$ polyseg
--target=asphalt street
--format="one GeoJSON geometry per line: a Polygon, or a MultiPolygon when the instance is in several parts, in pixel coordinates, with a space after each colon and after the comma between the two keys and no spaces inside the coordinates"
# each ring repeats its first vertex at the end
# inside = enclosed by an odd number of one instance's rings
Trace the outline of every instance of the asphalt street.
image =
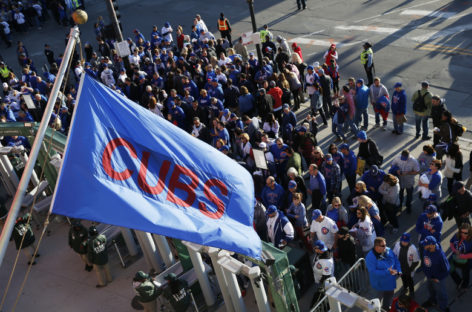
{"type": "MultiPolygon", "coordinates": [[[[472,129],[472,76],[472,0],[451,1],[441,0],[385,0],[321,1],[307,0],[307,10],[298,11],[295,0],[284,1],[272,0],[255,0],[257,26],[268,24],[271,31],[299,44],[302,48],[306,64],[320,61],[325,50],[334,41],[338,46],[341,80],[345,81],[347,77],[366,78],[359,59],[362,43],[368,39],[374,46],[376,73],[391,92],[395,82],[401,81],[406,88],[409,97],[420,87],[419,83],[424,80],[430,81],[432,92],[445,98],[448,108],[468,129],[472,129]]],[[[129,311],[128,299],[132,297],[130,281],[135,271],[145,262],[137,263],[131,270],[121,270],[115,262],[115,282],[99,295],[94,286],[94,276],[88,275],[75,268],[70,268],[70,263],[80,266],[79,260],[71,253],[62,253],[53,246],[66,246],[65,239],[52,236],[46,241],[42,259],[45,265],[38,263],[24,292],[38,301],[21,300],[20,305],[25,312],[35,307],[38,311],[62,311],[46,297],[56,294],[62,306],[74,299],[78,305],[68,311],[129,311]],[[47,287],[42,288],[45,278],[47,287]]],[[[175,1],[166,0],[152,1],[119,0],[124,37],[132,36],[132,30],[137,27],[148,37],[154,24],[160,27],[168,20],[173,26],[182,25],[188,33],[194,16],[199,13],[217,38],[216,21],[221,11],[232,23],[234,40],[240,34],[251,30],[247,1],[212,0],[208,1],[183,0],[175,1]]],[[[23,40],[38,69],[46,62],[43,52],[44,43],[49,43],[58,56],[65,47],[65,35],[70,28],[57,25],[54,20],[49,20],[42,30],[32,30],[26,34],[13,34],[13,41],[23,40]]],[[[399,137],[380,130],[368,131],[378,143],[385,160],[384,167],[405,148],[409,148],[416,157],[419,153],[423,143],[413,138],[413,128],[409,127],[406,134],[399,137]]],[[[89,42],[96,47],[92,25],[100,14],[108,20],[104,1],[86,1],[86,9],[89,15],[89,22],[81,27],[83,42],[89,42]]],[[[402,215],[400,233],[387,236],[389,245],[397,239],[402,231],[411,231],[419,212],[409,215],[402,215]]],[[[0,53],[9,65],[19,71],[14,47],[7,49],[2,41],[0,53]]],[[[469,295],[455,300],[452,311],[464,311],[472,302],[469,295]]],[[[318,138],[324,151],[333,138],[329,129],[323,129],[318,138]]],[[[455,232],[451,221],[445,223],[443,247],[448,248],[448,241],[455,232]]],[[[460,142],[466,156],[470,150],[472,136],[469,131],[460,142]]],[[[6,281],[9,266],[4,265],[0,270],[1,281],[6,281]]],[[[10,245],[8,264],[13,264],[14,248],[10,245]]],[[[424,275],[417,275],[417,287],[424,284],[424,275]]],[[[449,288],[451,302],[455,292],[452,281],[449,288]]],[[[410,124],[413,119],[410,103],[407,116],[410,124]]],[[[420,302],[426,299],[424,291],[418,293],[420,302]]],[[[26,271],[26,266],[19,266],[19,270],[26,271]]],[[[57,233],[62,232],[65,236],[65,229],[58,229],[57,233]]],[[[464,177],[469,173],[466,165],[464,177]]],[[[14,298],[6,300],[10,305],[14,298]]],[[[13,286],[17,287],[20,281],[16,281],[13,286]]]]}

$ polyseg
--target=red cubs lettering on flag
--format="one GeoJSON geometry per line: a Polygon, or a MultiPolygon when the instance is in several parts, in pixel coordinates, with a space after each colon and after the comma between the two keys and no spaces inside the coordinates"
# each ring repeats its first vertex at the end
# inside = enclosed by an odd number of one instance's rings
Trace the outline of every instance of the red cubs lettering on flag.
{"type": "Polygon", "coordinates": [[[85,75],[82,74],[73,118],[51,206],[53,213],[70,217],[94,221],[157,234],[236,252],[257,259],[261,259],[262,244],[253,226],[254,214],[254,187],[251,174],[232,159],[162,118],[85,75]]]}
{"type": "MultiPolygon", "coordinates": [[[[102,156],[102,167],[107,176],[113,180],[120,181],[124,181],[135,178],[139,189],[148,195],[159,195],[167,188],[166,200],[179,206],[184,208],[191,207],[195,204],[202,214],[213,219],[219,219],[224,215],[226,208],[226,200],[229,192],[225,183],[219,179],[213,178],[203,181],[194,170],[177,164],[172,165],[171,161],[164,159],[160,165],[153,163],[149,163],[151,153],[147,151],[142,151],[142,155],[139,159],[137,150],[133,144],[128,140],[124,138],[116,138],[109,141],[105,147],[102,156]],[[125,153],[131,158],[139,160],[140,164],[139,168],[127,168],[121,171],[117,171],[112,164],[114,152],[125,153]],[[213,209],[207,204],[201,201],[196,202],[197,196],[197,192],[202,192],[204,197],[215,207],[213,209]],[[149,185],[147,178],[152,175],[157,181],[156,186],[149,185]],[[215,190],[219,191],[222,196],[218,196],[215,190]],[[118,147],[123,147],[123,150],[117,151],[118,147]],[[167,179],[169,180],[166,186],[167,179]]],[[[122,166],[127,164],[119,164],[122,166]]]]}

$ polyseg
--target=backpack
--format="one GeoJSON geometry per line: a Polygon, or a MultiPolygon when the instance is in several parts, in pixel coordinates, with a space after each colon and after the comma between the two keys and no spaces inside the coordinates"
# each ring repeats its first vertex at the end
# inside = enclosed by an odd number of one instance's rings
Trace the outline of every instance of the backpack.
{"type": "Polygon", "coordinates": [[[439,210],[443,212],[442,213],[441,216],[443,220],[451,220],[454,216],[454,211],[457,205],[454,199],[454,197],[449,195],[441,204],[440,203],[439,210]]]}
{"type": "Polygon", "coordinates": [[[414,111],[421,112],[422,112],[426,111],[427,107],[424,100],[426,95],[430,93],[428,92],[426,92],[422,97],[420,90],[418,90],[418,96],[416,100],[414,101],[413,106],[414,111]]]}
{"type": "Polygon", "coordinates": [[[450,125],[452,133],[452,135],[456,137],[458,136],[462,136],[465,131],[466,131],[466,127],[464,127],[461,123],[457,122],[451,122],[450,125]]]}

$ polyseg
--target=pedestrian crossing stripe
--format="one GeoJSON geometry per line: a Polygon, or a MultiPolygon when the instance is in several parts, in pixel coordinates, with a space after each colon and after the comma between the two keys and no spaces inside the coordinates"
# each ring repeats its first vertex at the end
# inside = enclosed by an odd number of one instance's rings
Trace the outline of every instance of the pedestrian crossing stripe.
{"type": "Polygon", "coordinates": [[[399,31],[399,28],[381,27],[370,25],[366,26],[354,25],[348,25],[350,26],[344,25],[339,25],[341,26],[336,26],[335,29],[342,30],[350,30],[367,31],[381,33],[392,34],[399,31]]]}
{"type": "Polygon", "coordinates": [[[457,14],[457,12],[443,12],[439,11],[423,10],[405,10],[400,13],[400,15],[409,15],[427,17],[433,17],[445,19],[449,19],[455,17],[457,14]]]}
{"type": "Polygon", "coordinates": [[[463,55],[472,56],[472,50],[470,49],[466,49],[458,47],[445,46],[432,44],[421,44],[416,47],[416,49],[437,52],[441,53],[456,54],[463,55]]]}

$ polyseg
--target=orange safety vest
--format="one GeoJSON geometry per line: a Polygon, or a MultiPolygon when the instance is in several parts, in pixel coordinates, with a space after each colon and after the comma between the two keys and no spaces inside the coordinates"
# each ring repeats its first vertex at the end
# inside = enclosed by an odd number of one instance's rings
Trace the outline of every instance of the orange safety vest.
{"type": "Polygon", "coordinates": [[[224,20],[218,19],[218,25],[219,31],[227,31],[228,29],[227,22],[226,24],[227,19],[225,18],[224,20]]]}

